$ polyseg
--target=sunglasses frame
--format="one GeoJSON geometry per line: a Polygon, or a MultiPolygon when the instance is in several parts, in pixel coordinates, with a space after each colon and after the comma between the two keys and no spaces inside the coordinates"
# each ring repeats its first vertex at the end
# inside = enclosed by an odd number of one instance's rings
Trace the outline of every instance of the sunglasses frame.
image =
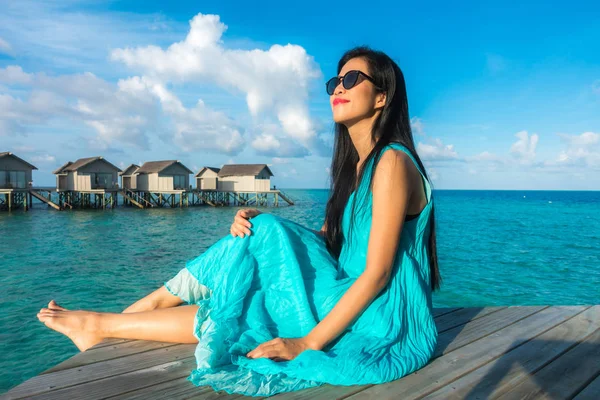
{"type": "Polygon", "coordinates": [[[325,84],[328,95],[332,96],[335,92],[335,90],[341,81],[343,86],[345,90],[349,90],[355,86],[358,82],[358,78],[362,75],[366,79],[370,81],[377,89],[382,90],[375,82],[374,79],[365,73],[359,70],[351,70],[346,72],[343,76],[337,76],[330,79],[325,84]],[[356,78],[352,84],[347,87],[344,82],[349,73],[356,73],[356,78]],[[329,82],[335,81],[336,85],[333,88],[332,93],[329,93],[329,82]]]}

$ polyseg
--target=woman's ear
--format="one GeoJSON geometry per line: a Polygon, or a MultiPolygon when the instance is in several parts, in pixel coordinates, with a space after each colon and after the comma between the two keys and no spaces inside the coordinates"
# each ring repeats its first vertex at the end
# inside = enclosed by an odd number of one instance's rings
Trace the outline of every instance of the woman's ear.
{"type": "Polygon", "coordinates": [[[386,94],[385,92],[381,92],[377,94],[376,99],[375,108],[377,109],[382,108],[385,106],[386,102],[386,94]]]}

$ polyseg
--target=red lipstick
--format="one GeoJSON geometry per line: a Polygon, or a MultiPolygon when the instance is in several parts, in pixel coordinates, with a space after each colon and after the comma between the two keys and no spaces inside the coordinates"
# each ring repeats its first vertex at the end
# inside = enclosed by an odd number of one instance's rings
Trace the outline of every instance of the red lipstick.
{"type": "Polygon", "coordinates": [[[341,103],[344,104],[342,103],[347,103],[350,101],[348,100],[343,99],[339,98],[335,98],[333,102],[333,106],[337,106],[336,105],[341,103]]]}

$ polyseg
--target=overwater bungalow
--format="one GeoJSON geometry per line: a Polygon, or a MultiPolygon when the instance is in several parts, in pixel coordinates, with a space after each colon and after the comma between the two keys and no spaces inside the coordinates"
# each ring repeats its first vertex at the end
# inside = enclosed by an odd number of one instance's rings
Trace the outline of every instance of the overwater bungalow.
{"type": "Polygon", "coordinates": [[[200,190],[217,190],[218,175],[220,168],[204,166],[195,176],[196,180],[196,188],[200,190]]]}
{"type": "Polygon", "coordinates": [[[273,196],[273,205],[278,206],[280,198],[292,206],[294,202],[280,190],[271,189],[270,177],[275,176],[266,164],[225,164],[222,168],[204,167],[196,174],[196,190],[192,192],[192,205],[208,204],[213,206],[222,205],[240,205],[244,206],[255,205],[265,206],[269,204],[269,197],[273,196]]]}
{"type": "Polygon", "coordinates": [[[26,210],[31,206],[31,196],[28,192],[32,182],[32,171],[38,168],[10,152],[0,152],[0,209],[9,210],[22,207],[26,210]]]}
{"type": "Polygon", "coordinates": [[[140,167],[134,164],[130,165],[122,174],[122,183],[123,189],[121,193],[125,200],[126,205],[131,204],[141,208],[152,207],[161,207],[167,205],[171,207],[180,207],[189,205],[186,193],[191,188],[189,182],[189,175],[194,173],[178,160],[164,160],[160,161],[150,161],[146,162],[140,167]]]}
{"type": "Polygon", "coordinates": [[[136,191],[155,192],[155,193],[187,190],[189,187],[189,175],[194,173],[178,160],[165,160],[163,161],[152,161],[146,162],[135,172],[136,178],[136,191]]]}
{"type": "Polygon", "coordinates": [[[56,176],[57,184],[57,191],[59,194],[59,204],[61,208],[72,208],[76,207],[87,208],[104,208],[108,207],[112,208],[116,205],[117,199],[116,194],[118,190],[118,173],[122,171],[117,167],[99,155],[95,157],[83,158],[79,159],[74,162],[69,161],[53,172],[56,176]]]}
{"type": "Polygon", "coordinates": [[[266,164],[227,164],[222,167],[218,173],[218,190],[226,191],[245,192],[261,192],[270,191],[270,177],[275,176],[266,164]]]}
{"type": "Polygon", "coordinates": [[[95,157],[83,158],[79,159],[74,162],[68,162],[53,172],[56,176],[57,180],[57,191],[84,191],[105,190],[116,189],[118,186],[118,174],[121,170],[99,155],[95,157]]]}
{"type": "Polygon", "coordinates": [[[137,187],[137,175],[136,173],[141,167],[135,164],[131,164],[123,171],[118,174],[121,176],[121,187],[124,189],[130,189],[135,190],[137,187]]]}
{"type": "Polygon", "coordinates": [[[32,171],[38,168],[10,152],[0,152],[0,189],[27,189],[32,181],[32,171]]]}

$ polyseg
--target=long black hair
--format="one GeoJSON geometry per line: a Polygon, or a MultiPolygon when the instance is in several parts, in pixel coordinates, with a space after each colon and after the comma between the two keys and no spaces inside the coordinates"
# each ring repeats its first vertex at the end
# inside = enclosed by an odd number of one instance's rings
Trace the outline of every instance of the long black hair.
{"type": "MultiPolygon", "coordinates": [[[[386,104],[374,122],[370,140],[376,144],[362,164],[357,178],[356,166],[359,160],[358,154],[353,144],[346,126],[335,122],[335,134],[333,155],[330,171],[331,175],[330,194],[326,208],[326,232],[325,236],[328,250],[337,259],[340,254],[343,240],[342,225],[342,215],[351,194],[356,188],[356,181],[361,182],[365,173],[365,168],[373,158],[374,160],[372,171],[374,171],[382,149],[391,142],[401,143],[411,152],[429,182],[429,178],[423,164],[416,151],[410,124],[406,88],[403,73],[397,64],[383,52],[373,50],[365,45],[348,50],[338,62],[337,75],[349,60],[359,57],[365,60],[368,66],[368,73],[374,80],[376,85],[386,93],[386,104]]],[[[438,265],[435,228],[434,204],[432,202],[430,235],[427,248],[430,264],[430,278],[432,291],[440,288],[441,280],[438,265]]],[[[371,188],[374,174],[371,172],[368,187],[371,188]]],[[[355,202],[353,202],[353,216],[355,202]]]]}

